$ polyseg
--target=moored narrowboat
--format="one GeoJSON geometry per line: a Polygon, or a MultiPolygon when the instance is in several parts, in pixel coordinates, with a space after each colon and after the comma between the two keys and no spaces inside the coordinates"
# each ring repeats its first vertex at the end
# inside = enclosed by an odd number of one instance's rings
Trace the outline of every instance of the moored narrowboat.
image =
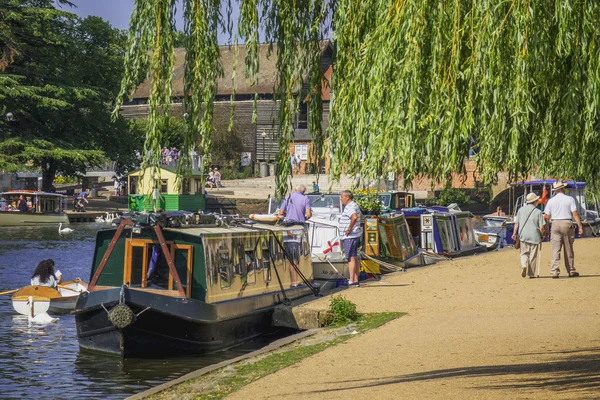
{"type": "Polygon", "coordinates": [[[305,227],[258,224],[249,224],[235,220],[219,226],[219,219],[202,218],[206,224],[183,225],[179,222],[162,217],[155,221],[153,213],[130,217],[125,217],[117,229],[98,231],[88,292],[81,295],[74,310],[78,340],[81,348],[127,356],[151,357],[160,355],[202,353],[226,348],[257,336],[271,329],[271,316],[275,306],[309,294],[313,291],[310,250],[305,227]]]}
{"type": "Polygon", "coordinates": [[[455,204],[451,207],[434,206],[426,208],[417,207],[403,210],[412,234],[424,252],[427,263],[439,261],[439,256],[453,257],[469,255],[487,251],[486,247],[479,245],[476,241],[473,228],[472,214],[467,211],[462,211],[455,204]]]}

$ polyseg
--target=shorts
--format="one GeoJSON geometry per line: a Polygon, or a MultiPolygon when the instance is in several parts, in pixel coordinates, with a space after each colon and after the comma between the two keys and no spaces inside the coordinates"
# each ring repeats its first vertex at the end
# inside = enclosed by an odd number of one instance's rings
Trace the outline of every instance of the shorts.
{"type": "Polygon", "coordinates": [[[358,255],[358,248],[360,244],[360,238],[348,238],[342,240],[342,245],[344,250],[345,256],[348,261],[352,257],[357,257],[358,255]]]}

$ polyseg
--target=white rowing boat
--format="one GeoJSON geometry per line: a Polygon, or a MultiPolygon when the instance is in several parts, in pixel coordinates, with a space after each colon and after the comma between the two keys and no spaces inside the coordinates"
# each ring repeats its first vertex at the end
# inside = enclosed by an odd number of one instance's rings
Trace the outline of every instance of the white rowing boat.
{"type": "Polygon", "coordinates": [[[74,308],[79,294],[87,290],[87,285],[79,278],[60,284],[58,288],[52,288],[44,286],[26,286],[16,291],[12,296],[13,308],[19,313],[25,315],[30,315],[30,307],[28,303],[30,297],[32,297],[34,302],[34,316],[40,314],[47,312],[53,314],[61,314],[71,312],[74,308]]]}

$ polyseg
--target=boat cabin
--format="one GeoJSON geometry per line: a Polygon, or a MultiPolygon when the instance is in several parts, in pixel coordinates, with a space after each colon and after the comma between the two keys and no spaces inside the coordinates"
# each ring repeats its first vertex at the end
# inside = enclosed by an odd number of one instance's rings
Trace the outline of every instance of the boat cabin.
{"type": "Polygon", "coordinates": [[[0,193],[0,226],[14,226],[25,225],[48,224],[69,224],[68,218],[65,212],[68,208],[68,197],[62,194],[38,191],[34,190],[14,190],[0,193]],[[18,208],[20,195],[27,201],[27,212],[20,212],[18,208]]]}
{"type": "Polygon", "coordinates": [[[403,210],[411,233],[415,240],[420,246],[422,250],[449,256],[456,256],[477,253],[486,249],[477,244],[473,230],[472,215],[470,212],[439,206],[434,206],[427,208],[412,208],[403,210]]]}
{"type": "Polygon", "coordinates": [[[297,267],[307,279],[313,279],[310,252],[306,230],[303,226],[279,226],[264,224],[254,224],[249,226],[229,227],[204,226],[162,229],[160,235],[155,229],[135,227],[128,229],[98,231],[89,290],[94,291],[125,285],[130,288],[160,293],[164,295],[189,298],[208,303],[215,303],[280,291],[279,279],[284,289],[297,286],[302,281],[285,257],[284,248],[291,254],[297,267]]]}

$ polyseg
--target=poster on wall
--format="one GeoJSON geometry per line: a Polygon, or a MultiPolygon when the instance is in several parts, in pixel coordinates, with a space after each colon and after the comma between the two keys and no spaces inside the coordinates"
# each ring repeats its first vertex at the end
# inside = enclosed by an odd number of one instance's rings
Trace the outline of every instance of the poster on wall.
{"type": "Polygon", "coordinates": [[[241,155],[241,166],[243,167],[252,165],[251,164],[251,152],[242,152],[241,155]]]}

